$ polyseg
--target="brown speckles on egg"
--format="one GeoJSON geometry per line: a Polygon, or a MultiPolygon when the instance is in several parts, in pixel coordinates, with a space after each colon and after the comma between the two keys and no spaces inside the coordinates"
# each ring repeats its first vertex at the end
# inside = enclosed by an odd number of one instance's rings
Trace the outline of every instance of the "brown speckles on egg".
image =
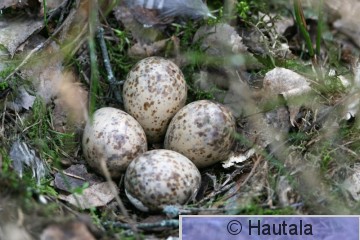
{"type": "Polygon", "coordinates": [[[144,128],[149,142],[161,142],[166,132],[167,125],[162,124],[163,120],[167,123],[169,123],[174,114],[184,106],[187,98],[187,86],[183,75],[180,69],[172,62],[166,59],[159,57],[150,57],[139,61],[129,73],[123,87],[124,106],[126,111],[136,119],[144,128]]]}
{"type": "Polygon", "coordinates": [[[151,103],[147,102],[144,103],[144,110],[147,111],[154,103],[154,101],[151,101],[151,103]]]}
{"type": "Polygon", "coordinates": [[[173,118],[169,125],[165,138],[164,147],[178,152],[184,155],[194,162],[197,167],[206,167],[220,161],[226,160],[230,153],[234,142],[233,135],[235,131],[235,120],[230,111],[224,106],[220,104],[206,100],[201,100],[189,104],[180,110],[173,118]]]}
{"type": "Polygon", "coordinates": [[[118,177],[121,173],[125,171],[130,162],[137,156],[147,150],[147,145],[146,136],[140,124],[132,117],[128,114],[118,109],[108,107],[97,110],[94,114],[92,124],[89,120],[84,128],[83,143],[83,151],[88,164],[98,172],[102,173],[100,166],[100,161],[105,161],[107,166],[111,173],[112,177],[118,177]]]}
{"type": "Polygon", "coordinates": [[[186,203],[193,194],[197,192],[200,186],[201,176],[195,165],[188,159],[184,156],[176,152],[168,150],[151,150],[137,157],[129,166],[125,175],[125,186],[126,194],[132,203],[141,210],[146,211],[150,210],[151,211],[161,210],[163,205],[182,204],[186,203]]]}

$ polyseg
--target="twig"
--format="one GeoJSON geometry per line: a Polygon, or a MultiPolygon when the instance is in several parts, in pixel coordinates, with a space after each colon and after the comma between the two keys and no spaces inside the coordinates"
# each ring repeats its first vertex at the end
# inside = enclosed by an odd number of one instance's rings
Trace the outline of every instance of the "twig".
{"type": "MultiPolygon", "coordinates": [[[[97,0],[91,0],[89,5],[90,9],[89,16],[89,23],[88,25],[90,34],[88,40],[90,54],[91,70],[90,98],[89,105],[89,112],[91,117],[95,110],[95,105],[96,101],[95,100],[98,87],[99,75],[98,69],[95,43],[95,39],[96,31],[98,24],[98,12],[99,8],[97,0]]],[[[115,199],[118,204],[122,214],[126,217],[130,224],[132,230],[135,234],[136,239],[140,239],[137,233],[137,229],[135,225],[135,221],[130,217],[121,199],[120,199],[118,190],[115,184],[112,180],[111,175],[108,169],[105,158],[100,158],[99,161],[102,172],[109,186],[110,191],[115,197],[115,199]]]]}
{"type": "Polygon", "coordinates": [[[216,214],[223,213],[227,211],[236,210],[235,208],[203,208],[185,207],[181,207],[173,205],[169,205],[164,207],[163,212],[165,214],[169,217],[174,218],[178,217],[180,215],[193,215],[206,212],[206,213],[210,212],[214,214],[216,214]]]}
{"type": "MultiPolygon", "coordinates": [[[[137,227],[136,228],[144,230],[151,230],[155,228],[178,228],[179,226],[179,220],[171,219],[169,220],[163,220],[159,222],[151,223],[139,223],[135,225],[137,227]]],[[[109,221],[107,221],[103,223],[104,228],[111,228],[111,227],[127,229],[131,229],[133,227],[129,224],[124,223],[109,221]]]]}
{"type": "MultiPolygon", "coordinates": [[[[223,193],[231,188],[235,185],[235,182],[233,182],[227,185],[222,184],[222,185],[219,190],[214,191],[210,194],[197,203],[196,206],[198,206],[211,199],[223,193]]],[[[227,182],[231,179],[232,179],[236,176],[241,173],[243,168],[242,168],[231,174],[231,176],[225,181],[227,182]]]]}
{"type": "Polygon", "coordinates": [[[71,4],[70,1],[71,0],[65,0],[67,1],[63,1],[56,9],[49,11],[49,15],[47,19],[48,22],[52,20],[54,17],[54,16],[59,14],[60,16],[58,20],[59,24],[63,22],[64,17],[66,9],[71,4]]]}
{"type": "Polygon", "coordinates": [[[204,198],[196,204],[198,206],[211,199],[223,193],[231,188],[235,185],[235,182],[233,182],[229,184],[217,191],[213,192],[204,198]]]}
{"type": "Polygon", "coordinates": [[[6,93],[4,104],[4,108],[2,114],[1,125],[0,134],[1,138],[4,138],[5,127],[4,127],[6,111],[7,111],[7,95],[6,93]]]}
{"type": "Polygon", "coordinates": [[[109,57],[106,45],[104,38],[104,29],[100,27],[97,32],[98,32],[97,36],[100,46],[103,58],[104,65],[107,72],[107,79],[110,86],[110,89],[115,98],[119,103],[123,103],[122,97],[119,90],[118,92],[117,89],[117,85],[119,85],[117,81],[114,76],[111,66],[109,57]]]}
{"type": "Polygon", "coordinates": [[[46,41],[42,43],[37,46],[32,50],[30,52],[20,64],[5,78],[4,81],[5,82],[11,78],[18,70],[26,64],[33,54],[34,54],[43,48],[47,42],[48,41],[46,41]]]}
{"type": "Polygon", "coordinates": [[[236,184],[238,185],[234,192],[228,196],[223,199],[224,201],[232,197],[238,193],[238,192],[241,188],[241,187],[245,185],[255,173],[257,168],[262,160],[263,160],[263,158],[262,156],[258,156],[258,157],[251,171],[244,181],[240,184],[241,183],[236,184]]]}
{"type": "Polygon", "coordinates": [[[54,170],[64,175],[77,179],[81,180],[86,181],[86,179],[80,176],[73,174],[67,172],[59,169],[55,167],[52,167],[54,170]]]}
{"type": "Polygon", "coordinates": [[[338,147],[330,151],[331,152],[336,152],[339,148],[347,152],[352,155],[358,159],[360,159],[358,154],[354,151],[348,148],[344,145],[337,145],[338,147]]]}
{"type": "Polygon", "coordinates": [[[108,183],[110,190],[115,197],[115,199],[118,204],[122,214],[127,218],[130,223],[131,224],[127,224],[131,230],[135,233],[136,239],[140,239],[137,233],[138,231],[137,225],[136,225],[135,221],[131,218],[130,217],[122,201],[119,196],[118,190],[117,190],[116,186],[112,180],[111,177],[110,173],[106,165],[106,163],[104,159],[100,159],[100,163],[101,169],[104,174],[105,178],[108,183]]]}
{"type": "Polygon", "coordinates": [[[265,43],[264,45],[265,49],[268,54],[269,59],[270,57],[271,65],[272,63],[273,67],[276,67],[276,65],[274,57],[269,53],[273,52],[271,51],[269,45],[270,47],[270,42],[269,42],[267,37],[266,36],[259,28],[257,24],[256,25],[252,23],[249,21],[245,21],[246,23],[255,28],[256,31],[262,36],[265,43]]]}

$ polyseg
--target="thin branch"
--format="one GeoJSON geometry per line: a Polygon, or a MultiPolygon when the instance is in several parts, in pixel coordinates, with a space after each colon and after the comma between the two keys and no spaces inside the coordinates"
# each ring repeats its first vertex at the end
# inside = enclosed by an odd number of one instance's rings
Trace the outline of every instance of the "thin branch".
{"type": "MultiPolygon", "coordinates": [[[[196,202],[196,206],[198,206],[217,196],[223,193],[232,188],[235,184],[235,182],[231,182],[231,183],[227,185],[223,184],[222,185],[219,190],[214,191],[197,203],[196,202]]],[[[233,173],[231,175],[226,181],[226,182],[230,181],[230,180],[235,178],[238,174],[242,173],[243,169],[243,168],[237,170],[233,173]]]]}
{"type": "Polygon", "coordinates": [[[120,93],[121,92],[117,90],[117,85],[118,87],[119,83],[114,76],[110,62],[108,52],[104,38],[104,29],[100,27],[98,30],[97,36],[100,46],[103,58],[104,65],[107,72],[107,80],[110,86],[110,90],[116,99],[119,103],[123,103],[122,97],[120,93]]]}
{"type": "MultiPolygon", "coordinates": [[[[139,223],[135,225],[137,227],[136,228],[144,230],[151,230],[155,228],[178,228],[179,226],[179,220],[171,219],[169,220],[163,220],[159,222],[149,223],[139,223]]],[[[119,222],[107,221],[102,225],[106,228],[110,228],[112,227],[117,228],[130,229],[133,227],[129,224],[121,223],[119,222]]]]}
{"type": "Polygon", "coordinates": [[[251,171],[244,181],[241,183],[237,183],[238,186],[236,188],[233,193],[229,195],[223,199],[224,201],[232,197],[238,193],[242,186],[244,186],[251,178],[255,173],[257,168],[262,160],[263,160],[263,158],[262,156],[258,156],[256,162],[255,162],[253,167],[251,171]]]}

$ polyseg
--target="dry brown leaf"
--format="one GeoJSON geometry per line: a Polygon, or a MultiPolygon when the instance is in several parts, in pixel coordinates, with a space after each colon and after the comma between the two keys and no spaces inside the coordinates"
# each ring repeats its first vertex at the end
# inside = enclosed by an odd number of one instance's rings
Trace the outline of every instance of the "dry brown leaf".
{"type": "Polygon", "coordinates": [[[256,152],[257,151],[253,148],[251,148],[251,149],[244,153],[238,154],[234,154],[234,153],[230,156],[228,160],[222,162],[222,167],[225,168],[229,168],[237,164],[237,163],[241,163],[250,159],[256,152]]]}
{"type": "Polygon", "coordinates": [[[60,47],[56,43],[52,42],[43,52],[43,54],[36,59],[38,61],[33,61],[28,65],[21,69],[20,73],[23,78],[31,80],[36,90],[38,96],[42,97],[45,103],[50,103],[52,98],[55,97],[58,91],[58,85],[57,81],[61,81],[63,79],[58,76],[62,76],[62,57],[60,53],[60,47]]]}
{"type": "Polygon", "coordinates": [[[8,107],[13,110],[18,112],[22,110],[23,108],[27,110],[28,110],[32,107],[35,100],[35,97],[29,94],[23,86],[22,86],[17,89],[18,90],[18,94],[17,98],[13,101],[9,102],[7,102],[7,107],[8,107]]]}
{"type": "Polygon", "coordinates": [[[44,25],[43,19],[34,19],[24,16],[22,17],[18,17],[10,19],[6,19],[4,18],[0,19],[0,45],[3,45],[9,52],[12,57],[20,45],[24,42],[35,32],[41,29],[44,25]]]}
{"type": "Polygon", "coordinates": [[[116,197],[109,187],[109,183],[105,182],[97,184],[91,186],[83,191],[81,195],[76,193],[68,195],[69,196],[59,195],[60,199],[70,203],[71,204],[78,207],[82,209],[87,209],[95,207],[105,206],[108,203],[116,197]]]}
{"type": "Polygon", "coordinates": [[[54,184],[56,188],[69,192],[74,189],[82,187],[85,183],[89,183],[89,187],[95,184],[103,182],[102,178],[101,178],[94,174],[90,173],[88,173],[86,168],[85,165],[81,164],[77,164],[71,166],[65,170],[61,173],[56,173],[55,176],[54,184]]]}
{"type": "MultiPolygon", "coordinates": [[[[287,94],[287,96],[292,96],[287,92],[302,89],[302,93],[306,93],[310,88],[310,81],[306,78],[297,73],[285,68],[276,67],[265,74],[263,85],[264,89],[267,93],[274,94],[287,94]]],[[[300,92],[294,92],[298,94],[300,92]]]]}
{"type": "Polygon", "coordinates": [[[277,67],[267,72],[264,78],[263,83],[263,87],[268,97],[276,97],[281,94],[287,102],[289,108],[290,116],[290,121],[293,126],[295,121],[294,120],[300,108],[302,103],[308,102],[308,99],[302,96],[305,96],[311,92],[310,80],[304,77],[299,74],[288,69],[282,68],[277,67]],[[304,98],[301,101],[300,97],[304,98]]]}

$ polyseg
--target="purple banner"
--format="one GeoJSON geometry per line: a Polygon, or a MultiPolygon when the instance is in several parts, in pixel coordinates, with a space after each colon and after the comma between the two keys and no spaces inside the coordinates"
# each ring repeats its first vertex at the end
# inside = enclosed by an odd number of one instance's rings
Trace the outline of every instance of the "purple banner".
{"type": "Polygon", "coordinates": [[[181,236],[183,240],[213,240],[225,239],[229,240],[233,239],[242,240],[359,240],[359,217],[348,216],[344,217],[338,216],[315,216],[300,216],[302,217],[290,216],[283,217],[279,216],[235,216],[231,217],[227,216],[181,216],[181,236]]]}

